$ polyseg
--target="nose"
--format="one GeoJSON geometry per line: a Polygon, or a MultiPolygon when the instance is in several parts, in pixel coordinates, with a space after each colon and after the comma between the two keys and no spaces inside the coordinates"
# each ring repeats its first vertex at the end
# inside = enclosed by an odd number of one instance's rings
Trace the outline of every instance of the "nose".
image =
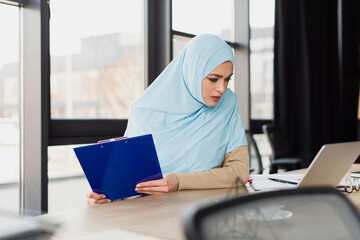
{"type": "Polygon", "coordinates": [[[219,81],[217,81],[217,84],[216,89],[219,93],[223,94],[225,91],[227,87],[227,85],[225,81],[223,80],[219,81]]]}

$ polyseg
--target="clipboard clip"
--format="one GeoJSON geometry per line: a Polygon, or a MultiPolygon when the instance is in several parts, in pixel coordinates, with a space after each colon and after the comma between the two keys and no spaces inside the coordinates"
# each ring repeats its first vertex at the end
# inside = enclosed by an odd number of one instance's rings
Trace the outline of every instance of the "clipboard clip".
{"type": "Polygon", "coordinates": [[[117,137],[115,138],[108,139],[102,140],[100,140],[96,143],[103,143],[119,140],[128,138],[126,137],[117,137]]]}

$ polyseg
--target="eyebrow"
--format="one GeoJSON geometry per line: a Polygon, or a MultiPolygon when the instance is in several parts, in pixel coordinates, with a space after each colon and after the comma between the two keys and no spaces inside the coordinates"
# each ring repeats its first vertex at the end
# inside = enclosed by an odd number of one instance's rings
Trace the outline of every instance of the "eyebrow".
{"type": "MultiPolygon", "coordinates": [[[[208,76],[213,75],[211,76],[220,77],[224,77],[222,75],[218,74],[214,74],[210,73],[209,75],[208,73],[208,76]]],[[[233,74],[232,72],[227,78],[230,78],[233,74]]]]}

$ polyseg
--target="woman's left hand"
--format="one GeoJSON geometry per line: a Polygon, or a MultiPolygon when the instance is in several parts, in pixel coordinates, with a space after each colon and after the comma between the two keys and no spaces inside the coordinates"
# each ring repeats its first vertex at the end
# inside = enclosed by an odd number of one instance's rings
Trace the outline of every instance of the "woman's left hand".
{"type": "Polygon", "coordinates": [[[164,179],[155,180],[144,182],[137,184],[135,189],[138,193],[151,194],[157,194],[170,192],[175,191],[177,191],[179,184],[176,174],[172,173],[168,174],[165,174],[163,178],[164,179]]]}

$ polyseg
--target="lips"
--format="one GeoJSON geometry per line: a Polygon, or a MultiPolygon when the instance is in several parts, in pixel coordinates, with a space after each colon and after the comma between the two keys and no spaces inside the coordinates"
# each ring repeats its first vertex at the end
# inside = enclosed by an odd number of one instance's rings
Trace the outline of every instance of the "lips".
{"type": "Polygon", "coordinates": [[[212,99],[217,102],[218,101],[220,100],[221,96],[211,96],[212,99]]]}

